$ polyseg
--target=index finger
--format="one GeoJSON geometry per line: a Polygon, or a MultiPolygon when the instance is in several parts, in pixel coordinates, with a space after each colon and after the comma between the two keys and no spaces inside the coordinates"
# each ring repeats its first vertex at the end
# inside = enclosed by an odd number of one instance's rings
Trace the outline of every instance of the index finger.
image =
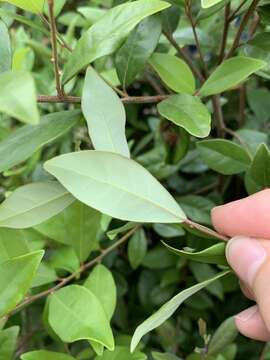
{"type": "Polygon", "coordinates": [[[234,201],[225,205],[216,207],[212,211],[212,221],[214,226],[218,232],[231,237],[241,235],[263,238],[270,238],[270,188],[257,193],[240,200],[234,201]]]}

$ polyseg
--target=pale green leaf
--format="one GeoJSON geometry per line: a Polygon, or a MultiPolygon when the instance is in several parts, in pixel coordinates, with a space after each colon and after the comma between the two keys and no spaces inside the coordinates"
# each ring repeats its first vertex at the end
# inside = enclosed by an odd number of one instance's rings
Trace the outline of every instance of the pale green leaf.
{"type": "Polygon", "coordinates": [[[31,288],[32,287],[37,287],[52,283],[58,279],[58,277],[56,271],[47,264],[44,262],[42,262],[38,268],[35,276],[33,280],[31,288]]]}
{"type": "Polygon", "coordinates": [[[112,53],[120,47],[123,41],[129,33],[141,20],[170,6],[167,2],[158,0],[138,0],[131,3],[122,4],[111,9],[85,33],[78,42],[77,46],[71,55],[64,69],[63,79],[63,83],[65,83],[87,65],[99,58],[112,53]]]}
{"type": "Polygon", "coordinates": [[[0,204],[0,227],[4,227],[21,229],[25,228],[32,227],[54,216],[63,210],[75,200],[58,182],[45,182],[43,183],[34,183],[26,185],[16,189],[5,201],[0,204]]]}
{"type": "Polygon", "coordinates": [[[10,39],[8,29],[5,23],[1,20],[0,21],[0,73],[10,70],[11,70],[12,56],[10,39]]]}
{"type": "Polygon", "coordinates": [[[35,13],[41,13],[43,9],[44,3],[45,0],[0,0],[2,2],[6,2],[16,6],[24,10],[35,13]]]}
{"type": "Polygon", "coordinates": [[[39,115],[37,107],[37,98],[35,86],[34,81],[30,73],[19,71],[9,71],[0,74],[0,111],[23,122],[35,125],[39,122],[39,115]]]}
{"type": "Polygon", "coordinates": [[[161,115],[175,124],[185,129],[189,133],[194,136],[202,138],[202,137],[206,137],[209,135],[211,128],[211,116],[208,110],[205,105],[201,102],[199,98],[188,94],[178,94],[172,96],[158,104],[158,110],[161,115]]]}
{"type": "Polygon", "coordinates": [[[23,354],[21,357],[22,360],[75,360],[75,358],[70,355],[65,354],[63,353],[47,351],[48,350],[40,350],[36,351],[33,351],[23,354]]]}
{"type": "Polygon", "coordinates": [[[184,93],[193,94],[195,91],[195,79],[192,72],[187,64],[181,59],[173,55],[160,53],[154,53],[149,61],[151,65],[166,85],[173,90],[178,93],[184,93]]]}
{"type": "Polygon", "coordinates": [[[133,352],[135,353],[130,353],[130,351],[127,347],[121,346],[116,346],[115,350],[113,352],[107,351],[104,352],[103,356],[99,357],[96,357],[95,360],[147,360],[147,356],[141,352],[139,351],[133,352]]]}
{"type": "Polygon", "coordinates": [[[68,131],[77,123],[81,116],[81,112],[76,110],[71,111],[65,111],[54,113],[52,113],[41,118],[40,124],[34,126],[30,125],[26,125],[18,129],[14,129],[11,134],[4,139],[0,144],[0,171],[5,171],[29,158],[34,152],[41,148],[46,144],[56,139],[68,131]]]}
{"type": "Polygon", "coordinates": [[[96,150],[109,151],[121,154],[130,158],[129,150],[125,134],[126,115],[124,106],[118,96],[106,82],[100,78],[93,68],[89,67],[85,79],[82,98],[82,111],[87,121],[89,133],[94,147],[96,150]]]}
{"type": "Polygon", "coordinates": [[[201,0],[202,9],[203,8],[208,8],[213,6],[221,2],[223,0],[201,0]]]}
{"type": "Polygon", "coordinates": [[[53,175],[76,197],[81,201],[107,215],[124,220],[139,222],[148,222],[173,223],[180,222],[185,220],[185,215],[179,206],[167,191],[149,172],[136,162],[127,158],[117,154],[97,151],[81,151],[60,156],[46,162],[45,169],[53,175]]]}
{"type": "Polygon", "coordinates": [[[114,340],[107,316],[101,304],[95,295],[85,287],[76,285],[72,285],[63,288],[52,294],[49,303],[49,324],[58,336],[65,342],[69,343],[84,339],[87,340],[92,340],[107,347],[110,351],[114,349],[114,340]]]}
{"type": "Polygon", "coordinates": [[[13,355],[16,349],[16,345],[17,339],[19,332],[19,328],[18,326],[14,326],[0,331],[0,360],[11,360],[13,359],[13,355]]]}
{"type": "Polygon", "coordinates": [[[252,74],[263,68],[267,64],[263,61],[258,59],[247,57],[242,56],[238,56],[226,60],[218,66],[203,85],[199,92],[200,96],[207,96],[220,93],[225,91],[237,85],[248,78],[252,74]]]}
{"type": "Polygon", "coordinates": [[[21,301],[22,301],[26,293],[30,287],[35,274],[37,269],[44,254],[44,250],[35,252],[8,260],[0,265],[0,271],[1,275],[0,282],[0,317],[7,314],[10,311],[21,301]]]}
{"type": "Polygon", "coordinates": [[[210,279],[184,290],[170,300],[160,308],[157,312],[152,315],[140,325],[137,328],[133,336],[131,344],[131,351],[133,352],[139,343],[139,342],[144,335],[156,328],[166,321],[167,319],[173,315],[173,314],[183,302],[191,296],[215,281],[221,278],[230,273],[230,271],[226,271],[228,272],[223,272],[210,279]]]}

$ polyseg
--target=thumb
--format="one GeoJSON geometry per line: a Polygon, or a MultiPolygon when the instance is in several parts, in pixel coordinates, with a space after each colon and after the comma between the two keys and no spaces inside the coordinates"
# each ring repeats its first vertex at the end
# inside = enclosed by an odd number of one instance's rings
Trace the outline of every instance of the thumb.
{"type": "Polygon", "coordinates": [[[228,243],[226,251],[228,262],[239,277],[252,291],[259,308],[260,313],[268,330],[270,331],[270,252],[270,241],[262,239],[255,239],[241,236],[233,238],[228,243]]]}

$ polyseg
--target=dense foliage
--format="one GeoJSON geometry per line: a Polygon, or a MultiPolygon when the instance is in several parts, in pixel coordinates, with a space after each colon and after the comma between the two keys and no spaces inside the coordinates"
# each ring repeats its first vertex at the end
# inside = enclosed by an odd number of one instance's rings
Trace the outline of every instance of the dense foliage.
{"type": "Polygon", "coordinates": [[[270,186],[269,120],[270,108],[269,80],[270,76],[270,4],[267,0],[152,0],[0,0],[0,235],[0,360],[20,359],[25,360],[200,360],[269,359],[268,345],[246,339],[237,334],[232,316],[249,304],[239,290],[238,281],[229,268],[225,256],[225,236],[212,230],[210,212],[213,207],[270,186]]]}

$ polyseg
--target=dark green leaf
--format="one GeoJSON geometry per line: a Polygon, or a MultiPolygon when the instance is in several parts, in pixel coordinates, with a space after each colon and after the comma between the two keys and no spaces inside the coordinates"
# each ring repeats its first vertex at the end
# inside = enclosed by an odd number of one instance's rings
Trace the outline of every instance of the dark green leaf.
{"type": "Polygon", "coordinates": [[[147,252],[147,241],[144,230],[140,229],[136,231],[136,232],[131,238],[129,241],[128,248],[128,257],[131,267],[134,269],[138,268],[139,266],[142,262],[147,252]]]}

